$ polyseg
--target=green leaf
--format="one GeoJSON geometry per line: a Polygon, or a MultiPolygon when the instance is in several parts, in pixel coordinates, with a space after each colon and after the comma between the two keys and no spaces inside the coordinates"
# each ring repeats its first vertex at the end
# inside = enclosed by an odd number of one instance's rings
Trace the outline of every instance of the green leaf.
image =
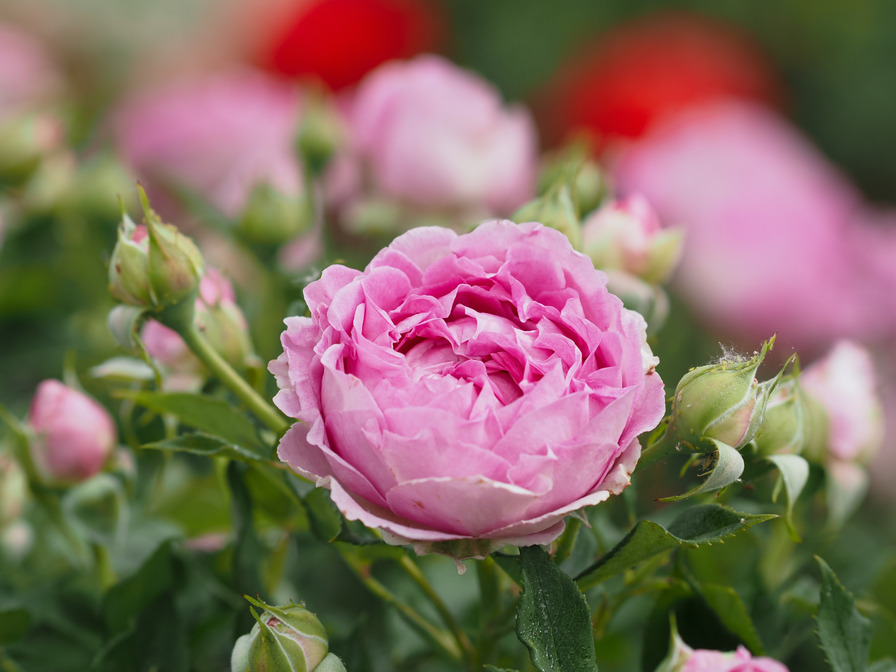
{"type": "Polygon", "coordinates": [[[642,562],[670,549],[685,545],[692,546],[719,541],[751,526],[778,517],[773,514],[751,514],[741,513],[721,505],[712,504],[688,508],[669,525],[668,530],[661,525],[651,521],[642,521],[612,549],[595,563],[575,578],[581,589],[585,590],[642,562]]]}
{"type": "Polygon", "coordinates": [[[817,632],[821,647],[834,672],[863,672],[867,671],[872,633],[871,622],[857,611],[853,597],[841,584],[832,570],[820,557],[816,556],[821,572],[822,581],[820,595],[820,602],[817,617],[817,632]]]}
{"type": "Polygon", "coordinates": [[[775,465],[779,470],[786,497],[786,521],[789,532],[796,542],[800,539],[793,525],[792,518],[793,505],[803,490],[808,480],[809,472],[808,462],[802,457],[798,455],[771,455],[767,459],[775,465]]]}
{"type": "Polygon", "coordinates": [[[22,638],[29,629],[31,622],[31,617],[29,612],[23,608],[9,608],[0,610],[0,646],[8,645],[22,638]]]}
{"type": "Polygon", "coordinates": [[[513,670],[506,668],[499,668],[492,665],[485,665],[483,669],[487,672],[518,672],[517,670],[513,670]]]}
{"type": "Polygon", "coordinates": [[[160,414],[172,414],[184,424],[209,434],[220,437],[255,454],[262,459],[268,459],[272,449],[261,440],[254,425],[244,412],[221,399],[185,392],[119,391],[119,395],[132,399],[138,404],[160,414]]]}
{"type": "Polygon", "coordinates": [[[220,437],[198,432],[181,435],[174,438],[142,445],[142,448],[173,452],[183,452],[211,457],[223,457],[248,462],[268,462],[265,458],[256,452],[232,443],[220,437]]]}
{"type": "Polygon", "coordinates": [[[764,650],[746,606],[738,594],[732,587],[715,584],[703,584],[698,587],[700,593],[710,608],[715,614],[726,629],[743,641],[754,655],[762,655],[764,650]]]}
{"type": "Polygon", "coordinates": [[[540,546],[520,547],[520,563],[523,591],[518,607],[516,628],[518,637],[529,649],[532,662],[540,672],[597,672],[597,667],[589,608],[584,596],[571,578],[558,567],[540,546]]]}
{"type": "Polygon", "coordinates": [[[716,457],[715,462],[706,479],[696,487],[683,494],[660,499],[660,501],[678,501],[699,494],[719,490],[737,481],[744,471],[744,460],[739,451],[728,445],[714,439],[706,439],[716,446],[716,457]]]}
{"type": "MultiPolygon", "coordinates": [[[[234,542],[232,564],[233,587],[242,594],[260,594],[265,592],[260,572],[263,555],[263,549],[253,522],[253,502],[244,477],[249,467],[238,462],[232,462],[227,465],[226,477],[232,500],[234,542]]],[[[245,623],[250,620],[244,617],[245,623]]]]}
{"type": "Polygon", "coordinates": [[[170,540],[160,545],[144,563],[136,573],[111,587],[105,597],[103,604],[103,614],[106,625],[110,632],[116,633],[128,628],[133,617],[147,607],[173,583],[174,578],[173,563],[170,551],[170,540]]]}

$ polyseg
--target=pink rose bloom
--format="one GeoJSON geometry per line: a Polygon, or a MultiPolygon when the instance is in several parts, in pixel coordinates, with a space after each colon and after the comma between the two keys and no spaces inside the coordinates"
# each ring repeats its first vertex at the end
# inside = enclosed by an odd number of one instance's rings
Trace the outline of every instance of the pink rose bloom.
{"type": "Polygon", "coordinates": [[[827,355],[807,368],[800,374],[800,383],[804,390],[821,404],[827,415],[828,425],[826,448],[829,457],[846,462],[867,462],[880,448],[883,442],[883,412],[874,366],[869,351],[852,341],[839,341],[827,355]]]}
{"type": "Polygon", "coordinates": [[[59,76],[54,64],[44,48],[36,39],[10,25],[0,24],[0,118],[38,103],[56,91],[60,85],[59,76]]]}
{"type": "Polygon", "coordinates": [[[530,545],[550,542],[562,532],[564,516],[624,490],[641,452],[638,435],[655,427],[664,413],[663,383],[654,369],[657,361],[645,342],[645,321],[606,290],[606,277],[559,232],[538,224],[490,220],[465,236],[441,227],[420,227],[401,235],[375,257],[363,272],[335,264],[304,290],[311,317],[290,317],[282,341],[284,353],[270,365],[281,389],[274,401],[282,411],[298,420],[280,441],[279,456],[298,473],[331,491],[332,500],[347,517],[381,529],[389,543],[413,543],[418,552],[440,552],[459,557],[481,556],[505,544],[530,545]]]}
{"type": "Polygon", "coordinates": [[[363,196],[376,197],[402,202],[421,209],[506,216],[534,196],[537,156],[536,128],[528,112],[519,106],[504,107],[498,92],[488,82],[440,57],[427,55],[404,62],[390,62],[365,77],[346,109],[350,138],[348,152],[337,160],[330,181],[331,195],[339,201],[363,196]],[[369,194],[360,193],[366,183],[371,186],[369,194]]]}
{"type": "Polygon", "coordinates": [[[850,243],[854,232],[849,225],[863,205],[857,192],[794,128],[767,109],[734,102],[700,109],[682,115],[621,153],[615,166],[615,176],[622,193],[642,192],[657,210],[662,221],[685,228],[685,251],[677,276],[678,286],[702,317],[741,339],[765,338],[776,332],[785,343],[820,348],[840,337],[870,337],[886,328],[878,308],[866,299],[862,252],[850,243]]]}
{"type": "Polygon", "coordinates": [[[227,216],[234,217],[243,212],[254,186],[265,182],[283,195],[294,196],[301,193],[301,170],[295,155],[294,140],[298,126],[299,98],[294,88],[264,75],[247,70],[221,74],[204,80],[183,82],[143,94],[123,106],[113,120],[114,132],[124,160],[133,167],[139,178],[163,192],[172,187],[190,190],[205,198],[227,216]]]}
{"type": "Polygon", "coordinates": [[[82,482],[98,473],[111,456],[117,441],[117,432],[112,419],[104,407],[90,397],[55,380],[46,380],[39,385],[30,406],[28,423],[36,435],[31,447],[32,455],[36,468],[47,481],[57,484],[68,484],[82,482]]]}
{"type": "Polygon", "coordinates": [[[765,657],[753,658],[748,650],[741,645],[735,652],[723,652],[699,649],[691,652],[680,672],[788,672],[788,668],[781,663],[770,658],[765,657]]]}

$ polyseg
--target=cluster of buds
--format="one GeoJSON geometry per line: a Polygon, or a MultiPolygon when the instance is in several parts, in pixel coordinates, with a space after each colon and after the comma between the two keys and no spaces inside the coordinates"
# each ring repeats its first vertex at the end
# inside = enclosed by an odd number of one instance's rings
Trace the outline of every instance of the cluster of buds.
{"type": "Polygon", "coordinates": [[[302,670],[309,672],[345,672],[345,667],[339,658],[328,651],[328,641],[326,631],[319,619],[301,605],[292,604],[284,607],[276,607],[246,596],[249,602],[263,611],[259,616],[255,609],[251,609],[256,622],[251,631],[237,640],[232,653],[231,666],[232,672],[270,672],[302,670]]]}
{"type": "Polygon", "coordinates": [[[202,255],[191,239],[179,233],[176,227],[164,223],[149,206],[145,193],[141,190],[146,226],[137,226],[127,215],[123,216],[118,239],[109,263],[110,292],[113,297],[125,304],[153,312],[165,319],[182,319],[177,310],[185,306],[191,320],[193,304],[197,296],[204,267],[202,255]]]}

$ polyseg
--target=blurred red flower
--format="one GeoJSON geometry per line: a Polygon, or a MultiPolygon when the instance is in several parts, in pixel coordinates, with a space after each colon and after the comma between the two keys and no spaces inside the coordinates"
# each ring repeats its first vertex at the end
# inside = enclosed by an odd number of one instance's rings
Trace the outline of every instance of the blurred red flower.
{"type": "Polygon", "coordinates": [[[428,0],[312,0],[294,3],[270,31],[260,47],[258,55],[259,65],[272,72],[290,77],[315,77],[335,91],[358,82],[368,71],[389,60],[406,58],[435,48],[440,38],[441,15],[428,0]]]}
{"type": "Polygon", "coordinates": [[[757,45],[743,32],[730,25],[708,17],[676,12],[660,12],[614,27],[572,58],[561,70],[539,108],[549,114],[542,115],[546,134],[560,141],[569,131],[588,129],[602,142],[612,137],[639,138],[659,121],[680,111],[721,98],[736,98],[777,105],[780,98],[779,87],[772,68],[757,45]]]}

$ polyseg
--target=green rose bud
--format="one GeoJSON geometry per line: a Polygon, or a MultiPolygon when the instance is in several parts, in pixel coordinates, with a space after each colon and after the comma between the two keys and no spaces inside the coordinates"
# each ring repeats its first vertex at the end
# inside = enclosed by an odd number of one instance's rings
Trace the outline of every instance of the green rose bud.
{"type": "Polygon", "coordinates": [[[109,289],[112,296],[120,302],[132,306],[147,308],[154,304],[147,271],[149,250],[148,232],[145,226],[138,226],[125,214],[122,219],[118,232],[118,241],[112,253],[109,264],[109,289]]]}
{"type": "Polygon", "coordinates": [[[200,252],[191,239],[179,233],[176,227],[163,223],[154,212],[145,205],[147,226],[149,238],[148,276],[157,308],[163,308],[180,304],[186,301],[193,302],[196,297],[203,271],[203,260],[200,252]]]}
{"type": "MultiPolygon", "coordinates": [[[[740,449],[754,438],[762,422],[769,396],[777,383],[777,378],[760,384],[755,377],[756,371],[775,341],[773,337],[764,344],[760,352],[750,359],[737,356],[727,356],[718,363],[695,368],[683,376],[676,388],[673,399],[669,430],[675,434],[682,443],[696,447],[703,446],[708,438],[740,449]]],[[[714,446],[707,446],[707,450],[713,450],[714,446]]]]}
{"type": "Polygon", "coordinates": [[[808,407],[810,400],[800,387],[797,374],[791,374],[777,386],[768,401],[764,418],[754,441],[759,452],[764,455],[785,454],[800,454],[808,444],[810,433],[810,411],[808,407]]]}
{"type": "Polygon", "coordinates": [[[313,216],[309,202],[305,196],[289,196],[281,193],[266,183],[259,183],[253,188],[246,207],[240,216],[237,226],[237,232],[250,243],[266,245],[279,245],[294,238],[308,229],[312,222],[313,216]]]}
{"type": "Polygon", "coordinates": [[[332,157],[345,142],[347,132],[341,119],[329,98],[318,91],[309,95],[303,115],[296,144],[304,166],[314,176],[321,175],[332,157]]]}
{"type": "Polygon", "coordinates": [[[345,672],[345,668],[339,658],[328,652],[328,642],[325,629],[317,617],[302,606],[294,604],[284,607],[274,607],[246,595],[248,602],[265,611],[259,616],[255,609],[250,609],[257,622],[250,632],[237,640],[232,653],[231,672],[345,672]]]}

